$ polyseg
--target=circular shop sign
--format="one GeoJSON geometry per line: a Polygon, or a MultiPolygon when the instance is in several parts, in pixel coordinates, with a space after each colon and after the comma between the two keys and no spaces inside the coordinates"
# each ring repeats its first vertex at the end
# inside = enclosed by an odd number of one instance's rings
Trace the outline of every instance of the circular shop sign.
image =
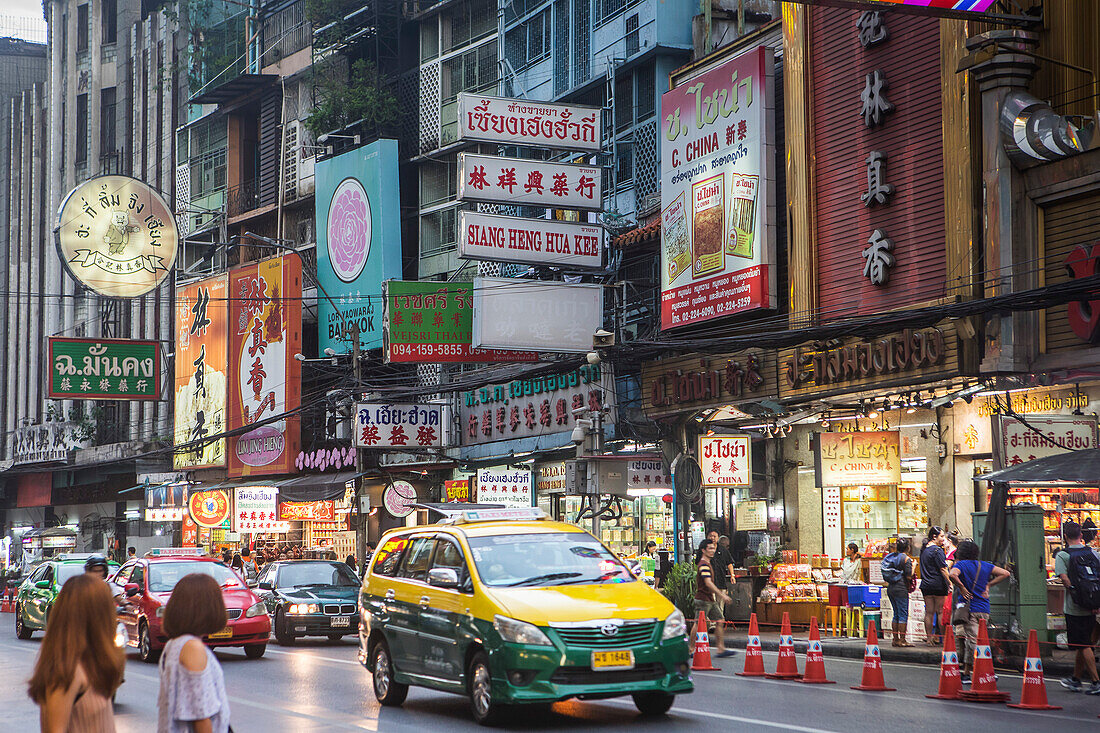
{"type": "Polygon", "coordinates": [[[228,496],[226,492],[220,490],[199,491],[190,496],[188,506],[192,519],[197,525],[208,528],[219,528],[229,517],[230,510],[228,496]]]}
{"type": "Polygon", "coordinates": [[[372,220],[369,199],[362,185],[357,179],[349,177],[339,183],[331,198],[326,225],[328,254],[331,267],[339,279],[345,282],[354,282],[362,272],[368,260],[372,235],[372,220]]]}
{"type": "Polygon", "coordinates": [[[60,207],[55,232],[58,253],[68,272],[83,285],[106,297],[135,298],[154,290],[168,277],[176,260],[179,238],[176,220],[163,198],[152,188],[139,180],[125,176],[109,175],[90,179],[72,190],[60,207]]]}
{"type": "Polygon", "coordinates": [[[408,516],[414,509],[412,505],[417,502],[417,495],[415,487],[410,482],[398,480],[387,485],[383,493],[383,503],[386,509],[392,516],[400,518],[408,516]]]}

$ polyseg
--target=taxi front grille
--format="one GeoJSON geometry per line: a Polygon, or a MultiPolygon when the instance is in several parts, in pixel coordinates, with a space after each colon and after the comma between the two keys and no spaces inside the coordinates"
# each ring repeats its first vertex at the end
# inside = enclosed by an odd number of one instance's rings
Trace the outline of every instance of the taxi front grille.
{"type": "Polygon", "coordinates": [[[603,649],[608,648],[621,648],[639,645],[652,641],[657,623],[649,622],[641,624],[617,626],[617,633],[610,635],[604,634],[600,627],[581,627],[559,628],[554,629],[564,643],[568,646],[603,649]]]}
{"type": "Polygon", "coordinates": [[[243,609],[227,609],[228,618],[231,620],[235,620],[240,618],[243,613],[243,609]]]}
{"type": "Polygon", "coordinates": [[[584,685],[613,684],[659,680],[665,676],[666,670],[662,664],[654,662],[637,665],[634,669],[609,671],[594,670],[589,667],[571,666],[559,667],[551,677],[550,682],[554,684],[573,685],[584,685]]]}

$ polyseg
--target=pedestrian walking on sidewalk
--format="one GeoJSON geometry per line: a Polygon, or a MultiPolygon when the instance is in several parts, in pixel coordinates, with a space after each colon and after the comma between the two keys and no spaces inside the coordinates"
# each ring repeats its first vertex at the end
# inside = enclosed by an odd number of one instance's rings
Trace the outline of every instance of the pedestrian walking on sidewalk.
{"type": "Polygon", "coordinates": [[[949,573],[952,583],[957,587],[956,608],[963,612],[953,615],[952,623],[961,627],[965,641],[963,660],[962,684],[969,684],[980,620],[988,621],[990,613],[989,588],[1007,579],[1010,575],[1009,571],[986,561],[979,561],[979,546],[970,539],[960,541],[955,554],[955,562],[949,573]]]}
{"type": "Polygon", "coordinates": [[[122,680],[125,661],[123,651],[115,644],[116,624],[116,607],[106,583],[95,575],[84,573],[67,580],[53,605],[45,634],[28,688],[28,695],[41,707],[41,730],[45,732],[90,733],[112,733],[116,730],[111,701],[122,680]]]}
{"type": "Polygon", "coordinates": [[[192,573],[181,578],[175,586],[164,611],[163,630],[169,638],[160,661],[160,686],[158,700],[158,733],[229,733],[230,710],[221,667],[216,657],[202,642],[202,637],[220,631],[225,627],[227,614],[220,586],[212,576],[201,573],[192,573]]]}
{"type": "Polygon", "coordinates": [[[912,545],[907,537],[901,537],[896,540],[895,551],[887,555],[881,562],[882,577],[887,583],[887,593],[893,613],[893,630],[892,647],[909,647],[914,646],[905,640],[909,606],[909,594],[912,590],[911,583],[914,577],[912,559],[907,555],[912,545]]]}
{"type": "Polygon", "coordinates": [[[1073,675],[1060,680],[1061,685],[1074,692],[1084,692],[1091,695],[1100,695],[1100,685],[1093,647],[1093,631],[1097,624],[1096,612],[1100,605],[1100,560],[1093,549],[1083,543],[1081,526],[1074,522],[1066,522],[1063,526],[1063,535],[1066,547],[1055,555],[1055,573],[1065,588],[1064,610],[1069,647],[1076,650],[1073,675]],[[1082,682],[1086,675],[1091,684],[1086,688],[1082,682]]]}
{"type": "Polygon", "coordinates": [[[716,657],[725,657],[732,656],[734,652],[725,650],[724,627],[724,618],[718,600],[729,602],[730,598],[715,582],[718,576],[713,567],[713,561],[718,545],[708,537],[700,543],[700,554],[697,573],[697,587],[694,602],[696,620],[700,612],[704,613],[704,618],[715,623],[716,657]]]}
{"type": "Polygon", "coordinates": [[[933,526],[928,531],[924,546],[920,555],[920,589],[925,601],[925,615],[924,622],[928,645],[936,647],[941,644],[940,634],[944,632],[946,621],[943,611],[945,598],[949,595],[950,581],[946,558],[943,548],[945,534],[939,526],[933,526]]]}

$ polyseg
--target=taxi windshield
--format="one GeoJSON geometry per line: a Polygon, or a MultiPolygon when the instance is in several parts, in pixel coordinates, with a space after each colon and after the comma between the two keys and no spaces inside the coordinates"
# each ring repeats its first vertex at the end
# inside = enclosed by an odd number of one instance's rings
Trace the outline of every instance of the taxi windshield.
{"type": "Polygon", "coordinates": [[[276,587],[280,589],[307,586],[358,586],[359,582],[350,570],[345,565],[327,562],[307,562],[285,565],[279,569],[276,587]]]}
{"type": "Polygon", "coordinates": [[[234,571],[219,563],[200,561],[173,561],[160,563],[151,563],[148,568],[149,578],[149,591],[159,593],[170,592],[183,576],[194,573],[202,573],[212,576],[222,588],[242,588],[246,587],[234,571]]]}
{"type": "Polygon", "coordinates": [[[584,532],[547,533],[499,535],[467,538],[481,582],[488,586],[505,587],[541,587],[561,585],[616,583],[630,582],[634,578],[618,559],[592,536],[584,532]]]}
{"type": "MultiPolygon", "coordinates": [[[[56,578],[55,583],[62,586],[69,579],[85,572],[83,564],[71,563],[66,563],[57,565],[56,578]]],[[[116,568],[110,566],[108,574],[112,573],[116,568]]]]}

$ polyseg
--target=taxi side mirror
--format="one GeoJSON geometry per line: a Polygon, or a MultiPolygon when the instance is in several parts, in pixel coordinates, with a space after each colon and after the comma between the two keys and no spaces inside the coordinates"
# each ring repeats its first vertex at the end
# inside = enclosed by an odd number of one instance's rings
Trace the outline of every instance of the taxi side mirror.
{"type": "Polygon", "coordinates": [[[431,568],[428,574],[428,583],[432,586],[442,588],[457,588],[459,584],[457,572],[451,568],[431,568]]]}
{"type": "Polygon", "coordinates": [[[34,584],[36,589],[49,589],[51,584],[50,580],[39,580],[34,584]]]}
{"type": "Polygon", "coordinates": [[[126,597],[133,597],[140,594],[140,586],[136,583],[128,583],[124,586],[124,590],[126,597]]]}
{"type": "Polygon", "coordinates": [[[273,588],[272,583],[269,581],[258,582],[257,587],[262,590],[272,590],[273,588]]]}

